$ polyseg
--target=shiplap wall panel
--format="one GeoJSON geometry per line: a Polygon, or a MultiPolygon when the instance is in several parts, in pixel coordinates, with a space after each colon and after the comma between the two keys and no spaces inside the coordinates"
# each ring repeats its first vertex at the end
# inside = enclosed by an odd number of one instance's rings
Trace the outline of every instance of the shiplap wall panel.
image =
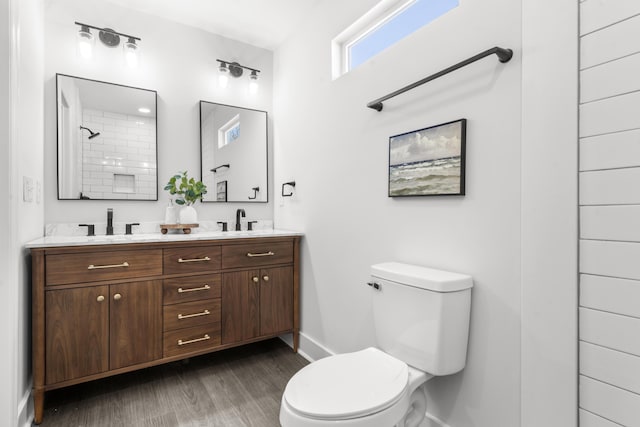
{"type": "Polygon", "coordinates": [[[580,376],[580,407],[627,427],[640,427],[640,395],[632,393],[608,384],[582,376],[580,376]]]}
{"type": "MultiPolygon", "coordinates": [[[[629,130],[640,129],[640,99],[640,91],[605,99],[595,102],[580,105],[580,137],[585,137],[629,130]]],[[[638,38],[640,41],[640,34],[638,38]]]]}
{"type": "MultiPolygon", "coordinates": [[[[636,54],[626,57],[585,70],[580,73],[580,101],[583,103],[636,91],[640,89],[640,80],[636,77],[640,75],[640,54],[636,54]]],[[[640,5],[640,1],[636,0],[638,5],[640,5]]]]}
{"type": "Polygon", "coordinates": [[[607,383],[640,395],[640,357],[583,342],[580,345],[580,373],[585,376],[607,383]]]}
{"type": "MultiPolygon", "coordinates": [[[[640,130],[634,130],[622,132],[612,133],[604,135],[584,138],[580,139],[580,151],[579,170],[582,171],[640,166],[640,130]]],[[[640,84],[640,77],[636,79],[640,84]]],[[[640,70],[637,75],[640,76],[640,70]]]]}
{"type": "Polygon", "coordinates": [[[580,34],[584,35],[622,21],[640,13],[640,1],[636,0],[590,0],[581,2],[580,9],[580,34]]]}
{"type": "Polygon", "coordinates": [[[580,243],[580,257],[579,265],[581,273],[630,279],[640,280],[640,243],[582,240],[580,243]]]}
{"type": "Polygon", "coordinates": [[[580,3],[580,57],[579,143],[580,285],[579,332],[580,378],[580,427],[640,427],[640,0],[585,0],[580,3]]]}
{"type": "Polygon", "coordinates": [[[586,35],[581,38],[580,49],[580,68],[584,69],[627,56],[640,51],[640,16],[636,16],[622,21],[616,24],[586,35]]]}
{"type": "Polygon", "coordinates": [[[579,412],[579,422],[580,427],[621,427],[621,424],[615,423],[592,413],[581,409],[579,412]]]}
{"type": "Polygon", "coordinates": [[[582,206],[580,209],[581,225],[580,230],[580,237],[583,239],[604,240],[640,242],[640,205],[620,205],[616,206],[582,206]]]}
{"type": "Polygon", "coordinates": [[[580,277],[580,306],[598,310],[621,314],[640,318],[640,281],[582,274],[580,277]]]}
{"type": "Polygon", "coordinates": [[[580,172],[579,177],[579,201],[581,205],[607,205],[630,204],[640,204],[640,167],[630,168],[580,172]]]}
{"type": "Polygon", "coordinates": [[[640,319],[586,308],[579,308],[580,340],[636,356],[640,356],[640,341],[638,338],[640,335],[640,319]]]}

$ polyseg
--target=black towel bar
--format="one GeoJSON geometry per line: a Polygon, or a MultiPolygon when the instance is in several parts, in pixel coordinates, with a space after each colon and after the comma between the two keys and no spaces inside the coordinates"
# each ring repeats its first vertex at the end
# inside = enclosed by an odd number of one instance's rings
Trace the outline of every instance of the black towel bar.
{"type": "Polygon", "coordinates": [[[494,47],[483,52],[436,73],[396,91],[368,103],[366,107],[381,111],[383,108],[383,102],[389,99],[408,91],[428,82],[436,79],[456,70],[493,54],[497,55],[500,62],[503,63],[509,62],[513,55],[513,50],[498,47],[494,47]]]}

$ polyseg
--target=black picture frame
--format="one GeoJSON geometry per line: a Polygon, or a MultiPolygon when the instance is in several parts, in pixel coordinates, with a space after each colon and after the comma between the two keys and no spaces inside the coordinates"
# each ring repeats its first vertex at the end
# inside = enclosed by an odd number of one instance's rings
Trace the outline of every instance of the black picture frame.
{"type": "Polygon", "coordinates": [[[389,137],[389,164],[388,197],[441,196],[456,196],[465,195],[466,143],[466,120],[465,118],[396,135],[389,137]]]}

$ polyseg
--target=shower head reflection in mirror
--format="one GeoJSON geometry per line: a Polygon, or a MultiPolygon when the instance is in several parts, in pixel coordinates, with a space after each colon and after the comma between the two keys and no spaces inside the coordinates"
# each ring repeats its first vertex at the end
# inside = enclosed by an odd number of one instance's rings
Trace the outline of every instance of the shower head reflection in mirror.
{"type": "Polygon", "coordinates": [[[82,199],[101,200],[157,200],[157,144],[156,103],[157,95],[155,91],[65,75],[56,74],[57,107],[58,200],[78,200],[82,199]],[[124,188],[118,182],[118,177],[129,176],[131,183],[124,188]]]}

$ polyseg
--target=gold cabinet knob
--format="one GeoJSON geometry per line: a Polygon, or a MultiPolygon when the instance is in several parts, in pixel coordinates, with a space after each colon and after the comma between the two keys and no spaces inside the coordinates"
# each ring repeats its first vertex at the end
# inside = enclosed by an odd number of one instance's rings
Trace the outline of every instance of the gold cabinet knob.
{"type": "Polygon", "coordinates": [[[105,299],[106,298],[102,295],[99,295],[97,298],[97,302],[103,302],[105,299]]]}
{"type": "Polygon", "coordinates": [[[255,283],[259,282],[259,278],[256,276],[255,275],[252,279],[254,283],[255,283]]]}
{"type": "Polygon", "coordinates": [[[264,277],[263,275],[263,280],[265,281],[269,281],[269,277],[270,276],[266,275],[264,277]]]}
{"type": "Polygon", "coordinates": [[[115,300],[120,300],[122,298],[121,294],[117,293],[113,296],[114,301],[115,300]]]}

